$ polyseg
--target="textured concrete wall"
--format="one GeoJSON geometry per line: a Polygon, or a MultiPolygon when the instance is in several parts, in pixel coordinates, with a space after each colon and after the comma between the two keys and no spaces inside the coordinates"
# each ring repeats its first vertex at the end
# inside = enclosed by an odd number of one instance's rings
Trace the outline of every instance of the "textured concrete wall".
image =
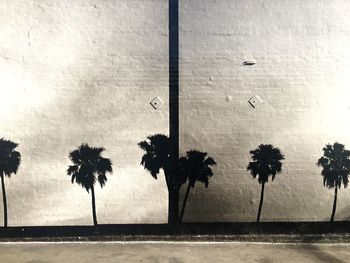
{"type": "MultiPolygon", "coordinates": [[[[333,191],[324,188],[320,170],[314,165],[322,154],[322,147],[327,143],[340,142],[350,148],[350,21],[348,17],[350,10],[350,2],[345,0],[283,0],[220,0],[214,1],[180,0],[180,34],[181,140],[181,152],[194,148],[208,152],[218,163],[208,189],[199,183],[190,195],[185,221],[254,221],[257,213],[261,185],[246,171],[250,151],[262,143],[270,143],[280,148],[285,155],[283,172],[265,186],[265,197],[261,220],[265,221],[312,220],[329,220],[333,201],[333,191]],[[257,108],[252,108],[248,102],[253,95],[258,95],[264,102],[257,108]],[[244,60],[256,60],[255,66],[241,66],[244,60]]],[[[350,188],[339,192],[337,219],[350,219],[350,188]]]]}
{"type": "MultiPolygon", "coordinates": [[[[168,133],[168,40],[167,36],[168,8],[166,0],[71,1],[31,0],[0,1],[0,136],[19,142],[19,150],[22,154],[22,161],[18,174],[6,180],[9,211],[9,225],[37,225],[92,224],[91,198],[86,191],[76,184],[72,184],[65,172],[69,163],[68,153],[84,141],[93,146],[102,146],[106,148],[104,155],[113,161],[114,174],[108,177],[107,183],[102,191],[98,185],[96,193],[98,223],[128,223],[167,222],[167,190],[162,176],[157,182],[139,165],[142,153],[136,144],[152,133],[168,133]],[[155,96],[161,97],[165,105],[159,110],[154,110],[148,102],[155,96]]],[[[3,212],[1,204],[0,219],[3,212]]]]}
{"type": "MultiPolygon", "coordinates": [[[[90,197],[80,186],[71,183],[66,173],[69,152],[83,142],[107,148],[104,155],[113,161],[115,173],[110,176],[104,190],[96,189],[98,223],[130,223],[167,222],[167,193],[163,176],[156,182],[139,164],[142,153],[136,144],[150,134],[168,133],[168,4],[166,0],[70,1],[30,0],[0,1],[0,136],[18,142],[23,158],[18,174],[6,180],[9,208],[9,225],[37,225],[92,224],[90,197]],[[148,102],[155,96],[161,97],[165,104],[158,110],[152,109],[148,102]]],[[[322,1],[318,0],[245,0],[180,0],[180,150],[183,155],[189,149],[205,150],[218,162],[208,189],[199,184],[191,191],[185,217],[186,221],[255,221],[261,186],[246,171],[250,151],[262,143],[271,143],[280,148],[286,156],[282,174],[266,185],[264,206],[261,219],[267,221],[328,220],[331,210],[334,192],[323,187],[320,171],[315,165],[324,144],[338,141],[350,147],[350,105],[349,101],[350,67],[350,2],[345,0],[322,1]],[[257,108],[253,109],[247,101],[254,95],[258,95],[263,101],[257,108]],[[241,66],[244,60],[256,60],[255,66],[241,66]]],[[[337,219],[348,219],[350,215],[350,190],[340,190],[337,219]]]]}

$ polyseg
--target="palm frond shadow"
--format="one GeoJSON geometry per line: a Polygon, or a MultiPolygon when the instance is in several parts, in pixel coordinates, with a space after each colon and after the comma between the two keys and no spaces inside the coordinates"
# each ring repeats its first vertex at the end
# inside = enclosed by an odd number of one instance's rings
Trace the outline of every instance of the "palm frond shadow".
{"type": "Polygon", "coordinates": [[[213,175],[212,166],[217,164],[216,163],[213,158],[209,157],[207,153],[196,150],[189,150],[184,157],[180,157],[176,162],[175,171],[171,171],[171,164],[172,160],[170,152],[170,140],[166,135],[158,134],[148,136],[146,140],[138,143],[139,147],[145,152],[141,159],[141,165],[150,173],[153,178],[157,179],[160,171],[162,169],[164,173],[169,195],[168,216],[168,224],[172,221],[181,222],[183,218],[188,197],[191,188],[195,186],[196,182],[203,182],[206,188],[209,184],[209,178],[213,175]],[[181,214],[179,214],[179,192],[182,185],[187,184],[187,188],[181,210],[181,214]]]}
{"type": "Polygon", "coordinates": [[[179,191],[181,186],[184,182],[184,178],[176,177],[176,171],[172,171],[173,164],[173,160],[171,155],[170,140],[168,136],[161,134],[155,134],[147,137],[147,139],[138,143],[138,146],[145,152],[141,159],[140,163],[151,175],[156,180],[161,169],[163,170],[167,187],[168,193],[168,224],[174,224],[178,223],[178,213],[179,191]]]}

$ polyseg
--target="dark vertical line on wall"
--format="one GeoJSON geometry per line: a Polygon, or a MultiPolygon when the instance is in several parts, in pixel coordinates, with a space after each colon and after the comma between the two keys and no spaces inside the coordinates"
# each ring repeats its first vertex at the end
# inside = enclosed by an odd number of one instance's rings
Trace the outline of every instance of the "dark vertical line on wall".
{"type": "Polygon", "coordinates": [[[169,111],[170,133],[169,135],[171,143],[171,150],[172,156],[174,161],[177,161],[179,154],[179,29],[178,0],[169,0],[169,111]]]}
{"type": "Polygon", "coordinates": [[[171,184],[171,188],[169,190],[168,224],[174,224],[178,223],[179,217],[179,189],[176,178],[177,178],[176,169],[179,156],[179,16],[178,12],[179,8],[178,0],[169,0],[169,17],[168,15],[169,21],[169,72],[169,133],[170,143],[171,165],[170,174],[171,184]]]}

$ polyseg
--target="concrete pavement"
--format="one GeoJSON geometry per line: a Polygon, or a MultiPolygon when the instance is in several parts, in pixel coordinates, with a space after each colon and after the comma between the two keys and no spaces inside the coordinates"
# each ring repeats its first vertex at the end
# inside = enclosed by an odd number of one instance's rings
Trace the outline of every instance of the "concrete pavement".
{"type": "Polygon", "coordinates": [[[350,244],[288,244],[223,242],[113,242],[100,242],[68,243],[0,243],[0,263],[44,263],[51,262],[80,263],[135,262],[183,263],[223,262],[267,263],[278,262],[301,262],[305,263],[312,262],[339,263],[350,262],[350,244]]]}

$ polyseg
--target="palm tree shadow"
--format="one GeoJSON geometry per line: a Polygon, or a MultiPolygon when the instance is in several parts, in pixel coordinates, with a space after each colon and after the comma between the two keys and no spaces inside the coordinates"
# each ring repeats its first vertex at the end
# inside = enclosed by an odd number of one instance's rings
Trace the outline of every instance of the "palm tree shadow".
{"type": "Polygon", "coordinates": [[[323,149],[324,154],[318,161],[316,165],[322,167],[321,175],[323,176],[323,182],[324,186],[330,189],[334,189],[334,196],[333,207],[331,216],[330,221],[333,222],[335,218],[337,203],[338,189],[340,189],[342,184],[345,188],[348,186],[350,170],[350,151],[345,149],[345,145],[336,142],[332,145],[328,143],[323,149]]]}
{"type": "Polygon", "coordinates": [[[204,184],[207,189],[209,185],[209,178],[213,176],[212,166],[216,165],[215,161],[212,157],[208,156],[206,152],[203,152],[195,150],[187,151],[186,156],[179,158],[178,167],[178,173],[181,177],[185,179],[187,183],[187,186],[181,209],[180,218],[180,222],[182,222],[187,202],[190,190],[190,189],[195,187],[196,182],[200,182],[204,184]]]}
{"type": "Polygon", "coordinates": [[[259,223],[263,204],[264,194],[264,189],[266,182],[267,184],[270,176],[273,182],[275,178],[276,174],[281,173],[282,169],[282,161],[284,157],[280,150],[270,144],[260,144],[255,150],[251,150],[250,153],[252,160],[248,165],[247,169],[253,177],[254,179],[257,178],[259,183],[262,187],[261,188],[260,200],[257,217],[257,223],[259,223]]]}
{"type": "Polygon", "coordinates": [[[112,162],[107,158],[102,157],[101,154],[105,149],[102,147],[91,147],[87,144],[83,144],[76,149],[69,153],[69,157],[73,163],[73,165],[69,165],[67,172],[68,175],[71,176],[71,182],[74,183],[75,182],[85,188],[87,192],[91,191],[92,203],[92,208],[93,220],[94,226],[97,226],[96,206],[95,201],[95,184],[97,180],[102,188],[105,184],[107,180],[106,173],[112,173],[112,162]]]}
{"type": "Polygon", "coordinates": [[[171,158],[170,139],[166,135],[158,134],[147,136],[147,140],[139,142],[138,144],[141,149],[145,151],[140,163],[151,175],[154,179],[158,179],[158,175],[161,169],[163,170],[168,191],[168,223],[176,222],[177,223],[182,221],[190,189],[194,187],[197,181],[205,184],[207,188],[209,184],[209,179],[213,174],[211,166],[216,165],[216,163],[212,157],[207,156],[207,152],[202,152],[195,150],[188,151],[186,156],[176,160],[175,171],[171,171],[172,167],[173,158],[171,158]],[[179,194],[181,186],[187,182],[187,188],[181,210],[181,214],[179,214],[179,194]]]}
{"type": "Polygon", "coordinates": [[[161,169],[163,170],[167,187],[168,193],[168,223],[178,223],[179,207],[178,205],[179,201],[179,191],[181,186],[184,182],[184,178],[178,177],[177,173],[172,170],[173,164],[173,159],[171,156],[171,143],[169,137],[165,135],[161,134],[149,135],[146,140],[139,142],[138,145],[145,152],[142,158],[140,164],[149,172],[154,179],[158,179],[158,175],[161,169]]]}
{"type": "Polygon", "coordinates": [[[18,169],[21,162],[21,153],[15,150],[17,148],[18,144],[9,140],[2,138],[1,137],[0,142],[0,171],[1,185],[3,200],[3,207],[4,223],[4,227],[7,227],[8,223],[7,204],[7,199],[4,179],[5,181],[5,176],[10,178],[12,174],[16,174],[18,169]]]}

